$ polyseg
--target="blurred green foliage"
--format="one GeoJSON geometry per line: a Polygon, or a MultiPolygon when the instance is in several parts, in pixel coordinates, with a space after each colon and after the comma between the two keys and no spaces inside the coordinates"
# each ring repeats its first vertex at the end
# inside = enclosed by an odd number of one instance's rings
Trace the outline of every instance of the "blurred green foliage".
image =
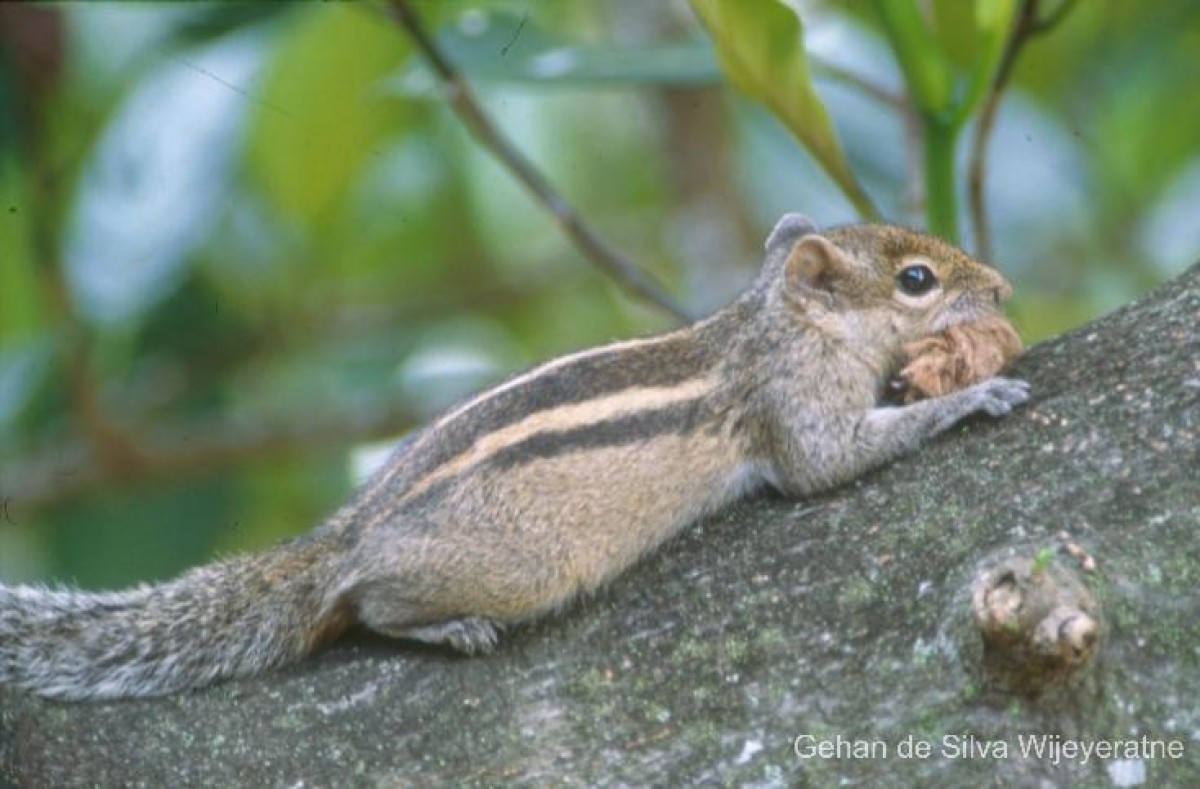
{"type": "MultiPolygon", "coordinates": [[[[671,326],[670,318],[628,300],[569,244],[548,215],[465,132],[403,34],[379,4],[93,4],[0,6],[0,579],[61,578],[95,586],[168,576],[212,553],[250,549],[305,530],[344,499],[369,461],[352,440],[401,434],[475,388],[559,352],[671,326]]],[[[763,236],[781,211],[802,210],[825,224],[856,220],[854,207],[788,131],[759,105],[726,89],[711,39],[685,4],[575,0],[458,0],[418,5],[448,54],[463,69],[486,110],[600,233],[662,280],[693,310],[713,309],[753,275],[763,236]]],[[[1131,298],[1200,256],[1200,104],[1188,100],[1200,63],[1200,6],[1090,0],[1022,52],[991,142],[986,190],[1000,265],[1017,287],[1012,313],[1029,341],[1067,329],[1131,298]]],[[[904,124],[895,112],[837,76],[841,69],[897,93],[905,83],[871,3],[799,2],[813,82],[849,168],[889,220],[922,225],[924,212],[904,124]]],[[[932,31],[951,75],[967,85],[981,45],[974,2],[937,2],[932,31]]]]}
{"type": "Polygon", "coordinates": [[[799,14],[776,0],[692,0],[691,4],[712,37],[724,71],[735,85],[767,106],[806,148],[853,204],[864,220],[880,221],[877,210],[863,191],[846,159],[828,113],[815,90],[803,43],[803,27],[799,14]]]}

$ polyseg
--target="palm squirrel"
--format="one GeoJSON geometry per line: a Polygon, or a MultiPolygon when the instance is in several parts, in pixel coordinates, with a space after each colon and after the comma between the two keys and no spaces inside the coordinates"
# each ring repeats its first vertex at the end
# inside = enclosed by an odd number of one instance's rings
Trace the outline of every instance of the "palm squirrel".
{"type": "Polygon", "coordinates": [[[0,682],[50,697],[74,699],[160,695],[293,662],[354,623],[389,636],[450,645],[469,654],[489,651],[504,626],[538,617],[603,584],[699,517],[767,485],[789,496],[805,496],[845,482],[901,455],[977,411],[1000,417],[1029,398],[1026,382],[995,377],[941,396],[890,408],[878,404],[905,345],[966,323],[995,318],[1011,288],[1001,275],[938,239],[893,226],[861,225],[819,230],[802,215],[784,216],[767,239],[765,264],[749,291],[710,317],[671,333],[598,347],[551,361],[463,403],[408,439],[341,509],[311,533],[264,552],[199,567],[172,581],[107,594],[0,584],[0,682]]]}

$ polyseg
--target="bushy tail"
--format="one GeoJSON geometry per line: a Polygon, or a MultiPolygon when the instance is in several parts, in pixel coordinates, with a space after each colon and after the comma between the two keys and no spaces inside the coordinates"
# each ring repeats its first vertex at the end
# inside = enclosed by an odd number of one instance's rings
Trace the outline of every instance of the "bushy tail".
{"type": "Polygon", "coordinates": [[[202,686],[219,679],[255,674],[298,658],[344,626],[344,614],[330,597],[335,557],[329,543],[310,537],[286,543],[268,552],[199,567],[170,582],[111,593],[92,593],[21,586],[0,588],[0,685],[10,684],[45,696],[70,699],[152,696],[202,686]]]}

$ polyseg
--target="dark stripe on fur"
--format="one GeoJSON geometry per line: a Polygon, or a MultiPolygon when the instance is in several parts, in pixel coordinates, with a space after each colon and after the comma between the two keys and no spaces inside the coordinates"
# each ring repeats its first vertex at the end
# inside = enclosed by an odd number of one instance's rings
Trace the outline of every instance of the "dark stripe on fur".
{"type": "Polygon", "coordinates": [[[487,459],[464,469],[459,473],[436,483],[416,497],[406,502],[405,509],[420,512],[422,508],[445,497],[449,489],[463,483],[463,478],[480,472],[510,468],[582,450],[620,446],[649,440],[664,434],[689,435],[704,425],[705,398],[701,397],[659,409],[590,424],[568,430],[542,432],[497,452],[487,459]]]}
{"type": "Polygon", "coordinates": [[[492,433],[536,413],[562,406],[596,399],[635,387],[669,387],[702,375],[708,363],[687,338],[671,338],[640,347],[625,348],[588,357],[538,376],[523,385],[494,396],[470,409],[467,413],[436,429],[436,440],[427,442],[421,437],[411,447],[402,480],[395,480],[402,488],[469,449],[481,436],[492,433]]]}
{"type": "Polygon", "coordinates": [[[610,447],[640,442],[665,434],[691,434],[701,422],[702,397],[655,410],[647,411],[566,430],[542,432],[498,452],[485,462],[491,468],[508,468],[536,460],[545,459],[580,450],[610,447]]]}

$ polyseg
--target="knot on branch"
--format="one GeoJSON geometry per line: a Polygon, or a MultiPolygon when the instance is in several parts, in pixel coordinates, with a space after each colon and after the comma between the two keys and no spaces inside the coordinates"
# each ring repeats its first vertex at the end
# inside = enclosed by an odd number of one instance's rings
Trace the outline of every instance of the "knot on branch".
{"type": "Polygon", "coordinates": [[[1102,629],[1098,603],[1074,572],[1054,559],[1040,556],[1034,559],[1012,558],[984,572],[975,582],[972,593],[974,619],[985,644],[983,669],[986,684],[1000,690],[1034,696],[1071,679],[1090,663],[1098,650],[1102,629]]]}

